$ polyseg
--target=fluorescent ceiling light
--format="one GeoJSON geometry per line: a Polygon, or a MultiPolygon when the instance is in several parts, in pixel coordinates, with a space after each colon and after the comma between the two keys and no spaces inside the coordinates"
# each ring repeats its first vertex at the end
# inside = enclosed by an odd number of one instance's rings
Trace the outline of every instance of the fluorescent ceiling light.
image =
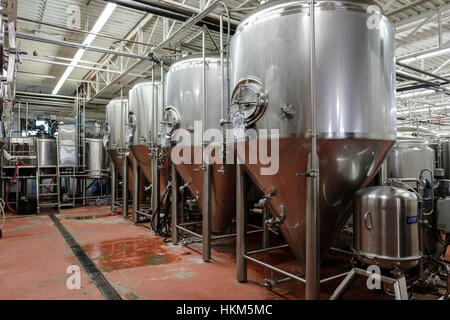
{"type": "Polygon", "coordinates": [[[423,54],[416,57],[414,57],[402,60],[401,57],[399,60],[400,62],[407,63],[422,59],[431,58],[429,57],[439,56],[448,53],[450,53],[450,48],[447,48],[439,50],[432,52],[423,54]]]}
{"type": "MultiPolygon", "coordinates": [[[[91,30],[90,33],[83,42],[83,46],[90,46],[96,37],[96,36],[102,29],[112,14],[115,9],[117,5],[112,3],[108,3],[104,9],[100,16],[91,30]]],[[[56,95],[59,91],[63,85],[83,56],[86,50],[84,49],[78,49],[70,64],[67,68],[55,87],[52,94],[56,95]]]]}

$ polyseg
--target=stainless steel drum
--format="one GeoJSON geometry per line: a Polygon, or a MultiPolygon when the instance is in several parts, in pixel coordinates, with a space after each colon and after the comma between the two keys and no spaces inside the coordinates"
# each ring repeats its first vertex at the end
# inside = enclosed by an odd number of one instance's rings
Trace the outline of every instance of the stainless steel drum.
{"type": "MultiPolygon", "coordinates": [[[[393,27],[387,17],[383,15],[377,28],[369,29],[366,24],[369,18],[368,7],[376,3],[370,0],[356,1],[316,1],[316,90],[318,145],[320,161],[320,188],[321,254],[323,258],[336,237],[339,229],[348,219],[353,197],[356,191],[370,182],[396,139],[395,95],[394,32],[393,27]]],[[[300,263],[304,267],[306,239],[306,177],[296,175],[307,172],[307,160],[311,151],[310,64],[310,49],[309,6],[308,1],[270,1],[241,22],[232,40],[231,47],[231,78],[233,127],[238,138],[242,136],[243,122],[248,135],[250,129],[279,129],[268,141],[279,138],[279,161],[277,174],[267,176],[260,169],[268,166],[264,163],[251,164],[242,152],[237,151],[239,158],[244,161],[248,172],[264,194],[277,191],[270,201],[271,214],[277,218],[282,212],[285,218],[280,230],[300,263]]],[[[256,152],[247,140],[245,153],[256,152]]]]}
{"type": "MultiPolygon", "coordinates": [[[[207,57],[204,71],[203,58],[192,58],[178,62],[171,66],[165,81],[165,105],[163,134],[170,136],[173,132],[172,141],[179,142],[184,145],[190,145],[192,160],[196,151],[201,155],[202,145],[202,139],[195,141],[194,137],[197,133],[201,138],[201,125],[196,127],[196,121],[203,121],[203,96],[206,95],[206,121],[203,128],[220,130],[220,121],[223,117],[221,105],[225,105],[226,93],[222,104],[222,75],[220,58],[207,57]],[[184,129],[191,134],[191,141],[179,141],[179,136],[174,130],[178,128],[184,129]],[[203,89],[203,70],[207,78],[205,80],[206,94],[203,89]]],[[[212,232],[224,232],[231,222],[235,212],[235,167],[231,165],[226,165],[226,173],[219,173],[222,164],[214,163],[212,170],[212,193],[211,197],[212,205],[212,232]]],[[[183,164],[176,165],[177,170],[185,182],[192,181],[188,187],[194,197],[198,197],[198,203],[201,207],[203,193],[202,189],[203,175],[202,171],[198,170],[202,163],[183,164]]]]}
{"type": "Polygon", "coordinates": [[[354,220],[354,251],[358,259],[364,263],[371,264],[377,264],[382,268],[391,269],[397,266],[403,269],[407,269],[417,265],[418,261],[421,257],[419,246],[418,203],[416,195],[412,192],[407,191],[403,189],[391,187],[371,187],[357,192],[355,201],[354,220]]]}
{"type": "Polygon", "coordinates": [[[57,160],[56,139],[54,138],[38,138],[38,165],[41,167],[49,167],[56,166],[57,160]]]}
{"type": "Polygon", "coordinates": [[[105,174],[106,166],[106,156],[102,139],[87,138],[85,144],[86,164],[86,168],[89,177],[94,178],[99,177],[103,174],[105,174]]]}
{"type": "MultiPolygon", "coordinates": [[[[429,169],[433,171],[435,167],[435,151],[429,147],[428,140],[422,137],[417,137],[407,134],[400,135],[399,133],[398,139],[393,149],[389,154],[387,161],[387,172],[388,178],[419,178],[420,174],[423,169],[429,169]]],[[[410,186],[415,188],[417,183],[409,183],[410,186]]]]}

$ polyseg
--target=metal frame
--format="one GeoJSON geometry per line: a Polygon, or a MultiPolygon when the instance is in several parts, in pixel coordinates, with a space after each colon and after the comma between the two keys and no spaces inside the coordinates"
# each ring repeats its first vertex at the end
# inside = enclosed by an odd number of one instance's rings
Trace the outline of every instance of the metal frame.
{"type": "Polygon", "coordinates": [[[283,275],[288,278],[276,281],[272,281],[272,284],[283,282],[290,280],[296,280],[305,284],[308,285],[308,283],[315,285],[316,292],[319,293],[320,284],[327,283],[327,282],[347,276],[350,272],[347,272],[322,279],[321,280],[319,271],[312,276],[319,276],[317,284],[314,277],[313,281],[308,281],[308,272],[306,273],[306,277],[293,274],[252,257],[254,255],[290,247],[287,244],[269,247],[267,225],[264,226],[263,231],[263,248],[250,251],[247,250],[246,236],[250,233],[246,230],[247,222],[247,216],[248,210],[245,191],[246,187],[250,180],[246,172],[245,165],[239,164],[241,165],[237,165],[236,190],[236,204],[237,208],[236,221],[236,228],[237,232],[236,241],[236,260],[237,280],[242,283],[246,283],[248,279],[247,272],[247,262],[250,261],[283,275]]]}
{"type": "Polygon", "coordinates": [[[353,268],[347,275],[343,282],[339,285],[331,296],[329,300],[335,300],[339,299],[352,284],[359,276],[370,277],[377,277],[380,281],[384,283],[391,284],[394,286],[395,298],[397,300],[408,300],[408,296],[406,278],[402,272],[399,276],[395,278],[388,277],[381,275],[375,275],[374,273],[358,268],[353,268]]]}

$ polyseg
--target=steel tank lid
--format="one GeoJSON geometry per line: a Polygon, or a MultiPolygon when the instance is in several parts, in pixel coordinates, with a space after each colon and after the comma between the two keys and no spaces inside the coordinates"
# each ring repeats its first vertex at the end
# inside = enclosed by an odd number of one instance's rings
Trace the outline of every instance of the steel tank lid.
{"type": "Polygon", "coordinates": [[[126,97],[122,98],[119,97],[112,99],[108,104],[114,103],[122,101],[127,103],[128,102],[128,98],[127,97],[125,98],[126,97]]]}
{"type": "Polygon", "coordinates": [[[99,142],[103,142],[103,139],[101,138],[85,138],[85,141],[90,141],[99,142]]]}
{"type": "Polygon", "coordinates": [[[144,81],[139,83],[138,83],[134,85],[130,91],[136,88],[142,87],[143,86],[160,85],[161,85],[161,81],[154,81],[156,82],[150,81],[144,81]]]}
{"type": "MultiPolygon", "coordinates": [[[[169,71],[172,70],[176,69],[181,66],[189,64],[200,64],[204,61],[202,56],[194,55],[182,59],[181,59],[171,65],[169,71]]],[[[220,56],[211,55],[210,56],[206,56],[205,59],[208,63],[219,63],[220,61],[220,56]]],[[[224,58],[224,63],[226,63],[225,59],[224,58]]]]}
{"type": "Polygon", "coordinates": [[[407,199],[414,201],[417,201],[417,195],[412,192],[405,189],[396,187],[388,186],[375,186],[367,188],[360,190],[356,193],[357,197],[383,197],[383,198],[387,197],[391,197],[407,199]]]}
{"type": "MultiPolygon", "coordinates": [[[[296,12],[300,9],[309,9],[309,4],[307,0],[273,0],[264,4],[252,11],[242,20],[237,29],[236,33],[238,33],[243,27],[256,19],[263,16],[275,14],[282,15],[292,12],[296,12]]],[[[373,0],[316,0],[318,9],[324,7],[330,8],[330,7],[347,9],[352,8],[367,11],[367,7],[376,5],[384,16],[384,12],[380,6],[373,0]]]]}

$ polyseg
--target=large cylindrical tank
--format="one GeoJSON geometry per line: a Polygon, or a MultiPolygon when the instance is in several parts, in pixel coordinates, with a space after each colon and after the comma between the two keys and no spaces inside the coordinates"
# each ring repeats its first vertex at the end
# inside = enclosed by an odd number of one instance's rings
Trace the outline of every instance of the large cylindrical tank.
{"type": "MultiPolygon", "coordinates": [[[[129,91],[129,110],[132,114],[131,121],[133,124],[133,133],[132,140],[130,144],[130,148],[149,184],[152,182],[152,165],[149,146],[153,142],[156,146],[160,146],[161,140],[158,135],[161,131],[161,122],[163,111],[163,88],[161,82],[144,82],[136,85],[129,91]],[[154,120],[156,115],[156,122],[154,120]]],[[[169,177],[169,166],[167,161],[160,172],[161,176],[161,184],[160,186],[161,192],[165,192],[166,183],[169,177]]]]}
{"type": "MultiPolygon", "coordinates": [[[[421,137],[416,137],[407,134],[399,135],[397,141],[389,155],[387,161],[387,174],[388,178],[414,178],[419,179],[421,173],[423,169],[429,169],[433,171],[435,167],[435,151],[429,147],[428,139],[421,137]]],[[[415,188],[417,183],[409,183],[409,185],[415,188]]]]}
{"type": "MultiPolygon", "coordinates": [[[[190,141],[180,141],[184,145],[189,144],[193,161],[189,163],[183,163],[176,166],[179,173],[185,182],[193,181],[188,187],[193,196],[199,198],[198,205],[202,206],[203,192],[202,186],[203,178],[203,172],[197,169],[202,166],[201,158],[202,150],[202,139],[194,140],[195,135],[201,136],[201,125],[197,124],[203,120],[203,98],[205,94],[206,110],[206,121],[203,125],[205,130],[210,129],[221,130],[220,121],[223,117],[222,106],[226,106],[226,90],[222,101],[222,88],[224,84],[222,80],[221,62],[219,58],[207,57],[205,69],[202,58],[191,58],[177,62],[171,66],[165,81],[165,111],[163,117],[165,124],[163,128],[164,134],[171,136],[172,141],[179,142],[180,136],[173,130],[179,128],[183,129],[191,135],[190,141]],[[194,153],[200,154],[200,163],[195,163],[194,153]],[[205,70],[205,79],[206,93],[203,88],[203,76],[205,70]]],[[[217,233],[226,231],[233,218],[235,209],[235,167],[227,164],[225,173],[218,172],[222,165],[214,162],[212,170],[212,193],[211,197],[212,215],[212,230],[217,233]]]]}
{"type": "Polygon", "coordinates": [[[441,151],[441,165],[444,170],[444,178],[446,179],[450,179],[450,138],[447,137],[442,139],[440,143],[441,151]]]}
{"type": "MultiPolygon", "coordinates": [[[[370,182],[396,139],[395,67],[394,30],[388,18],[382,14],[378,25],[372,29],[367,26],[371,15],[368,7],[377,4],[370,0],[356,1],[317,1],[315,10],[316,26],[315,33],[316,65],[314,74],[316,87],[316,127],[318,135],[318,153],[320,160],[320,186],[321,256],[325,256],[336,237],[339,229],[347,221],[355,192],[370,182]]],[[[271,1],[258,9],[240,23],[231,43],[231,114],[235,136],[240,140],[244,125],[248,133],[248,129],[278,129],[268,140],[279,140],[279,155],[275,154],[272,161],[274,173],[260,170],[268,165],[262,161],[252,165],[243,152],[238,152],[239,158],[245,162],[248,172],[264,194],[277,190],[270,202],[272,216],[283,215],[285,219],[279,228],[302,267],[305,263],[307,178],[299,175],[308,171],[307,164],[311,148],[311,123],[310,22],[308,1],[271,1]]],[[[245,154],[252,152],[251,142],[246,142],[245,154]]]]}
{"type": "Polygon", "coordinates": [[[135,126],[131,143],[134,146],[147,146],[152,140],[150,133],[154,135],[153,142],[157,143],[159,142],[158,135],[161,129],[161,122],[163,110],[163,90],[161,82],[144,82],[136,85],[129,91],[129,111],[133,113],[134,115],[135,126]],[[156,123],[157,125],[156,131],[152,130],[154,124],[153,120],[156,113],[157,119],[156,123]]]}
{"type": "Polygon", "coordinates": [[[106,156],[104,147],[102,139],[86,138],[85,141],[86,166],[88,174],[88,176],[92,178],[99,177],[103,174],[105,174],[106,166],[106,156]]]}
{"type": "Polygon", "coordinates": [[[108,148],[109,150],[122,149],[127,149],[127,128],[129,108],[128,107],[128,99],[122,99],[118,98],[112,100],[106,107],[106,120],[108,125],[109,137],[108,148]]]}
{"type": "Polygon", "coordinates": [[[391,269],[397,266],[404,269],[410,268],[416,265],[421,257],[419,246],[418,205],[417,197],[414,193],[401,188],[389,187],[371,187],[357,192],[355,200],[354,221],[353,225],[354,229],[354,251],[360,261],[369,264],[376,264],[383,268],[391,269]]]}
{"type": "Polygon", "coordinates": [[[52,166],[56,166],[57,160],[56,139],[52,137],[47,137],[49,138],[38,138],[38,163],[40,167],[52,166]]]}
{"type": "Polygon", "coordinates": [[[122,175],[123,157],[127,154],[128,180],[128,187],[131,192],[133,189],[133,170],[132,172],[134,156],[129,151],[129,140],[131,136],[131,132],[129,124],[129,116],[128,99],[122,98],[117,98],[110,101],[110,102],[106,107],[106,120],[108,128],[108,134],[107,151],[111,159],[114,163],[119,174],[122,175]]]}

